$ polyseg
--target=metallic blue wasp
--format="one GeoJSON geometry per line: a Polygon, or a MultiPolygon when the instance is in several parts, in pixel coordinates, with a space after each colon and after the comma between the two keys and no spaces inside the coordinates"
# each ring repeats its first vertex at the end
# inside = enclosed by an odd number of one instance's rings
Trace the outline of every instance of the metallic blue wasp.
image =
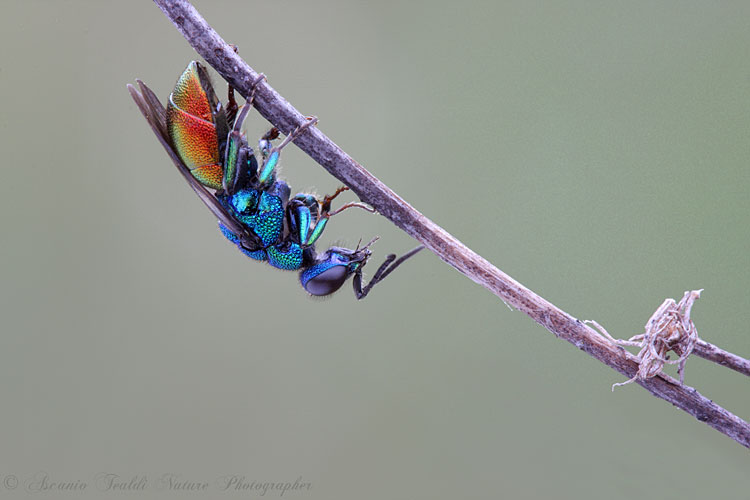
{"type": "Polygon", "coordinates": [[[332,216],[348,208],[359,207],[374,212],[369,206],[356,202],[347,203],[337,210],[331,210],[331,202],[348,187],[341,187],[332,195],[319,199],[312,194],[300,193],[293,196],[287,183],[276,178],[276,170],[282,149],[307,128],[315,124],[318,119],[312,118],[289,134],[277,147],[271,143],[280,136],[274,127],[259,140],[260,164],[240,129],[252,106],[254,92],[239,111],[230,85],[228,103],[225,108],[216,96],[205,68],[200,63],[192,61],[179,79],[165,109],[151,90],[139,80],[140,91],[129,85],[131,95],[163,146],[184,178],[218,219],[221,232],[245,254],[253,259],[267,262],[277,269],[298,271],[301,284],[310,295],[323,296],[335,293],[352,275],[355,295],[360,299],[404,261],[422,249],[418,247],[397,259],[393,254],[389,255],[366,286],[362,286],[362,269],[371,255],[370,246],[374,241],[353,250],[340,247],[332,247],[322,253],[317,253],[314,246],[332,216]]]}

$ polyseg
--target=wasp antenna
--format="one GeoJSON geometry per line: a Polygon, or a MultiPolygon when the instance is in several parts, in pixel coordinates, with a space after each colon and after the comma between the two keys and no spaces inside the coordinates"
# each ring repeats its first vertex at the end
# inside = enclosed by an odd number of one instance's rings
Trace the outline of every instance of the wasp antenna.
{"type": "Polygon", "coordinates": [[[367,249],[372,245],[378,240],[379,240],[380,236],[375,236],[372,240],[365,245],[362,249],[367,249]]]}

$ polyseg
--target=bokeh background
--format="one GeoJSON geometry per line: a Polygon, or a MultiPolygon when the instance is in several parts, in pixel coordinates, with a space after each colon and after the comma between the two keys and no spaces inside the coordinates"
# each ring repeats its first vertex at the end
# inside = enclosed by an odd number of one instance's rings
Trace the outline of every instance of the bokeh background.
{"type": "MultiPolygon", "coordinates": [[[[568,345],[428,253],[420,254],[358,303],[347,286],[330,300],[310,300],[294,276],[248,260],[220,236],[212,217],[174,169],[127,94],[125,84],[141,77],[164,99],[194,52],[151,2],[4,1],[0,26],[1,142],[2,146],[0,304],[0,497],[109,498],[122,493],[97,491],[97,474],[147,479],[146,490],[126,493],[132,498],[177,498],[181,493],[156,484],[168,473],[185,482],[208,482],[212,498],[260,496],[260,490],[218,490],[219,478],[309,483],[311,488],[286,492],[284,498],[325,499],[571,498],[580,499],[743,497],[750,487],[748,450],[634,385],[609,391],[623,377],[568,345]],[[49,483],[81,481],[88,489],[72,493],[34,491],[43,476],[49,483]]],[[[596,319],[619,338],[637,334],[663,300],[691,289],[706,289],[692,312],[702,337],[738,354],[749,355],[750,209],[750,2],[608,1],[236,2],[198,1],[197,8],[246,60],[303,113],[319,115],[324,132],[414,206],[521,282],[576,317],[596,319]]],[[[380,234],[372,269],[389,252],[404,252],[416,244],[383,218],[352,210],[332,220],[323,240],[352,245],[380,234]]],[[[686,382],[740,416],[750,417],[749,380],[695,357],[688,364],[686,382]]],[[[292,146],[284,152],[282,174],[295,189],[330,192],[340,183],[292,146]]],[[[269,125],[253,113],[246,129],[257,138],[269,125]]]]}

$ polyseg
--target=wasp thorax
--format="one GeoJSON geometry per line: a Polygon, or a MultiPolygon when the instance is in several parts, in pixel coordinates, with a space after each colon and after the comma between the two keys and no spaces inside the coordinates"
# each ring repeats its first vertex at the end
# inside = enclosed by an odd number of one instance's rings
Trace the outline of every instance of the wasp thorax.
{"type": "Polygon", "coordinates": [[[237,214],[243,216],[248,216],[253,214],[257,208],[258,204],[259,195],[257,190],[243,189],[233,195],[231,201],[232,206],[237,214]]]}

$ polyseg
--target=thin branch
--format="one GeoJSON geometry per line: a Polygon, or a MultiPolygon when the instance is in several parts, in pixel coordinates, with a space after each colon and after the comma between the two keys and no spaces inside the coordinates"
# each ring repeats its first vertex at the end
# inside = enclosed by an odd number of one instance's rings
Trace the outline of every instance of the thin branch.
{"type": "Polygon", "coordinates": [[[699,338],[693,352],[697,355],[703,358],[736,371],[745,375],[750,376],[750,360],[746,359],[724,350],[699,338]]]}
{"type": "MultiPolygon", "coordinates": [[[[560,338],[566,340],[585,352],[629,378],[636,374],[638,366],[633,355],[613,345],[580,321],[550,303],[504,273],[419,212],[355,161],[315,127],[310,127],[293,142],[335,177],[351,188],[361,199],[376,208],[378,212],[428,248],[440,258],[477,283],[491,291],[509,305],[518,309],[560,338]]],[[[191,45],[220,75],[245,96],[249,95],[258,76],[208,24],[187,0],[153,0],[191,45]]],[[[695,389],[682,385],[665,374],[637,382],[654,395],[667,401],[750,449],[750,424],[698,393],[695,389]]],[[[289,132],[304,122],[305,117],[265,82],[260,82],[255,94],[254,105],[260,114],[283,132],[289,132]]]]}

